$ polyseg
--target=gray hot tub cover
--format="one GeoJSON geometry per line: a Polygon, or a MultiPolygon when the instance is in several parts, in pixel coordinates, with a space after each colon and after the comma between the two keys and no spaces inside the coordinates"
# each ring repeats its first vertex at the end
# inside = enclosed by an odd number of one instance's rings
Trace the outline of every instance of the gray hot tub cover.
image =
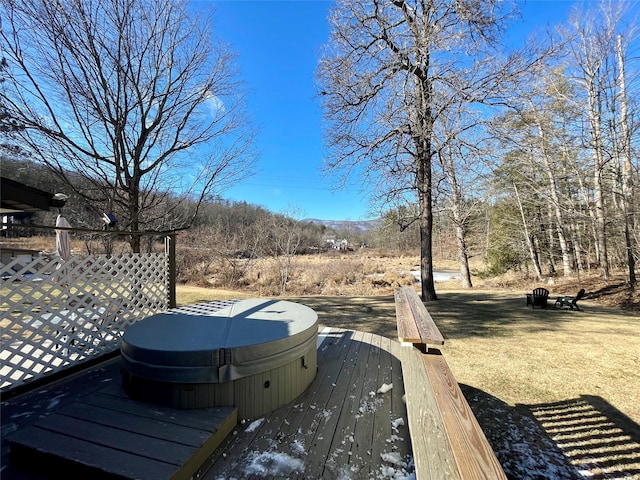
{"type": "Polygon", "coordinates": [[[121,346],[121,356],[124,369],[133,375],[152,380],[175,383],[216,383],[225,382],[277,368],[305,355],[311,348],[316,349],[317,333],[317,314],[310,308],[294,302],[259,299],[240,300],[208,314],[205,307],[191,311],[180,309],[153,315],[129,327],[124,333],[121,346]]]}

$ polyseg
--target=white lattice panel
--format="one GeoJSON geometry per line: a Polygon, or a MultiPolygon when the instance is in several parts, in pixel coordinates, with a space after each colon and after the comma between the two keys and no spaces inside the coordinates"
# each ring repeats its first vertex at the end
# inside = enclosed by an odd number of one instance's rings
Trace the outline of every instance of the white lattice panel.
{"type": "Polygon", "coordinates": [[[168,293],[167,254],[148,254],[94,255],[83,257],[74,256],[61,266],[58,258],[38,257],[30,263],[24,265],[19,258],[0,266],[1,315],[0,326],[0,384],[3,391],[109,352],[118,349],[123,331],[131,324],[154,313],[168,309],[168,293]]]}

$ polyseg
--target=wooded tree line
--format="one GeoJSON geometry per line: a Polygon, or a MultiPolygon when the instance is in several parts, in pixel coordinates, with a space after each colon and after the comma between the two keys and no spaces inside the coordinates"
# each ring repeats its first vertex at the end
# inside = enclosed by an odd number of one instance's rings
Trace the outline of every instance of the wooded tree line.
{"type": "Polygon", "coordinates": [[[626,268],[628,281],[633,287],[636,283],[635,266],[639,252],[640,231],[637,219],[640,208],[637,192],[638,178],[638,121],[640,114],[637,101],[639,92],[638,33],[628,4],[624,2],[598,4],[599,12],[575,11],[569,23],[556,29],[556,51],[547,60],[531,71],[517,87],[511,109],[495,119],[492,126],[501,156],[499,165],[494,171],[499,202],[509,204],[513,221],[520,225],[521,253],[526,254],[528,264],[539,279],[545,274],[572,275],[598,267],[604,280],[609,281],[611,268],[626,268]]]}
{"type": "Polygon", "coordinates": [[[471,287],[469,263],[470,240],[485,231],[485,255],[494,273],[511,268],[533,271],[538,278],[558,273],[570,275],[596,267],[607,282],[612,267],[626,267],[632,288],[636,283],[635,268],[639,245],[637,184],[638,180],[638,33],[632,1],[590,2],[586,11],[578,4],[567,23],[541,35],[528,39],[522,48],[510,46],[505,36],[517,13],[517,3],[472,0],[352,1],[337,1],[330,17],[331,37],[319,68],[320,91],[327,123],[328,167],[349,172],[362,172],[363,180],[374,186],[379,204],[396,208],[398,226],[419,225],[423,300],[437,299],[432,277],[435,212],[445,213],[455,232],[464,287],[471,287]]]}
{"type": "MultiPolygon", "coordinates": [[[[329,18],[331,35],[318,69],[319,91],[326,122],[327,166],[331,172],[361,172],[384,223],[377,237],[364,243],[420,248],[423,299],[437,299],[433,277],[435,235],[454,233],[464,287],[471,287],[470,255],[483,254],[494,274],[510,269],[529,270],[538,276],[575,273],[597,267],[606,281],[612,268],[626,267],[630,285],[634,285],[639,242],[638,201],[638,38],[631,1],[590,2],[588,10],[575,9],[570,20],[547,35],[530,38],[521,49],[508,44],[507,29],[515,21],[518,3],[493,0],[336,0],[329,18]]],[[[285,215],[272,215],[248,205],[244,213],[231,206],[241,223],[213,213],[218,189],[251,173],[253,131],[245,109],[246,92],[235,70],[233,51],[213,41],[211,25],[205,16],[194,18],[183,0],[80,0],[66,3],[43,0],[0,2],[2,57],[0,64],[0,130],[6,155],[29,158],[45,165],[84,201],[85,217],[113,210],[123,228],[164,230],[195,226],[229,251],[284,254],[299,250],[306,228],[285,215]]]]}

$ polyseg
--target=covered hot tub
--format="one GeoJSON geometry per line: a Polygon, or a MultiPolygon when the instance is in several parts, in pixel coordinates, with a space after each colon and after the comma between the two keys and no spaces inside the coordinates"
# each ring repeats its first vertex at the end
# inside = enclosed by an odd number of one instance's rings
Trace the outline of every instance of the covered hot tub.
{"type": "Polygon", "coordinates": [[[286,301],[258,299],[248,299],[229,302],[212,302],[184,307],[153,315],[129,327],[124,333],[121,346],[123,385],[128,395],[134,399],[181,408],[203,408],[217,406],[236,406],[239,418],[254,418],[284,405],[294,399],[308,387],[315,377],[317,369],[317,314],[310,308],[300,304],[286,301]]]}

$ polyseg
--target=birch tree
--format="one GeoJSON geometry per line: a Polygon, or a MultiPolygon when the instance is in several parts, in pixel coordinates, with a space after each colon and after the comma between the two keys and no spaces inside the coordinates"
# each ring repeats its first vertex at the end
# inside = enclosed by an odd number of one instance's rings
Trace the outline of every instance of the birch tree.
{"type": "MultiPolygon", "coordinates": [[[[238,78],[232,52],[225,46],[215,43],[209,16],[191,16],[185,0],[78,0],[66,2],[43,0],[14,0],[0,2],[0,15],[4,21],[0,33],[1,48],[6,58],[5,87],[0,93],[0,104],[6,106],[23,129],[18,132],[21,143],[31,156],[46,164],[63,179],[71,172],[83,174],[93,184],[93,188],[79,192],[95,210],[116,214],[119,229],[178,228],[189,224],[190,219],[175,216],[181,198],[198,204],[216,189],[243,176],[251,164],[252,129],[244,107],[244,89],[238,78]]],[[[139,237],[132,235],[131,248],[139,252],[139,237]]]]}
{"type": "MultiPolygon", "coordinates": [[[[628,21],[631,3],[626,1],[614,2],[601,2],[587,11],[574,10],[567,29],[563,30],[569,53],[575,83],[580,86],[586,99],[586,110],[588,129],[588,146],[592,155],[592,171],[593,177],[596,254],[602,277],[607,282],[610,276],[610,243],[613,238],[611,217],[619,213],[626,229],[630,224],[624,209],[630,205],[624,195],[631,193],[632,176],[625,176],[624,170],[630,173],[630,154],[634,133],[631,128],[627,87],[625,73],[626,57],[623,46],[637,40],[637,31],[633,23],[628,21]],[[621,179],[619,189],[622,200],[615,195],[615,178],[621,179]]],[[[625,234],[626,258],[630,270],[629,277],[631,283],[635,284],[633,242],[629,242],[630,235],[625,234]]]]}
{"type": "Polygon", "coordinates": [[[541,72],[518,93],[523,105],[519,115],[519,123],[525,135],[523,141],[533,156],[530,160],[543,176],[544,183],[531,183],[541,192],[541,197],[546,199],[547,208],[550,213],[549,244],[558,243],[564,276],[572,276],[574,263],[571,255],[570,240],[567,229],[568,223],[569,200],[562,194],[568,179],[563,171],[566,164],[575,161],[575,157],[567,146],[572,144],[570,125],[576,120],[572,115],[576,113],[568,104],[567,99],[571,94],[561,71],[541,72]]]}
{"type": "Polygon", "coordinates": [[[471,272],[469,262],[468,237],[470,218],[473,214],[475,204],[480,196],[479,188],[478,171],[482,171],[484,166],[481,159],[484,153],[482,147],[483,139],[479,136],[469,134],[479,125],[473,112],[463,110],[455,114],[451,112],[447,119],[439,125],[437,135],[441,140],[442,144],[437,153],[437,159],[442,171],[442,177],[438,185],[438,192],[442,194],[447,213],[455,231],[458,259],[461,277],[462,288],[472,288],[471,272]],[[476,185],[475,199],[470,193],[471,187],[476,185]]]}
{"type": "Polygon", "coordinates": [[[631,287],[635,288],[637,281],[635,271],[637,248],[634,235],[635,225],[634,203],[636,188],[633,172],[632,153],[632,136],[631,119],[629,111],[629,103],[625,70],[626,62],[625,50],[622,35],[618,35],[616,45],[616,52],[618,71],[619,101],[620,105],[619,114],[620,137],[619,146],[619,154],[621,166],[621,173],[620,178],[622,198],[622,211],[624,219],[625,243],[627,256],[628,280],[631,287]]]}
{"type": "Polygon", "coordinates": [[[523,204],[520,197],[516,183],[513,183],[513,188],[519,211],[522,222],[525,241],[527,246],[531,262],[535,271],[537,280],[542,282],[542,272],[536,247],[534,246],[533,236],[529,233],[527,217],[524,210],[523,204]]]}
{"type": "Polygon", "coordinates": [[[360,174],[382,205],[407,199],[417,205],[420,234],[422,295],[424,301],[437,299],[433,278],[432,249],[433,209],[433,163],[439,147],[436,127],[448,114],[450,108],[461,103],[490,102],[501,88],[508,88],[515,65],[521,66],[515,56],[508,59],[508,67],[500,68],[503,64],[497,51],[492,49],[509,12],[502,10],[509,5],[501,1],[451,0],[339,0],[330,17],[330,39],[319,67],[320,90],[327,125],[325,138],[329,149],[327,167],[331,170],[360,174]]]}

